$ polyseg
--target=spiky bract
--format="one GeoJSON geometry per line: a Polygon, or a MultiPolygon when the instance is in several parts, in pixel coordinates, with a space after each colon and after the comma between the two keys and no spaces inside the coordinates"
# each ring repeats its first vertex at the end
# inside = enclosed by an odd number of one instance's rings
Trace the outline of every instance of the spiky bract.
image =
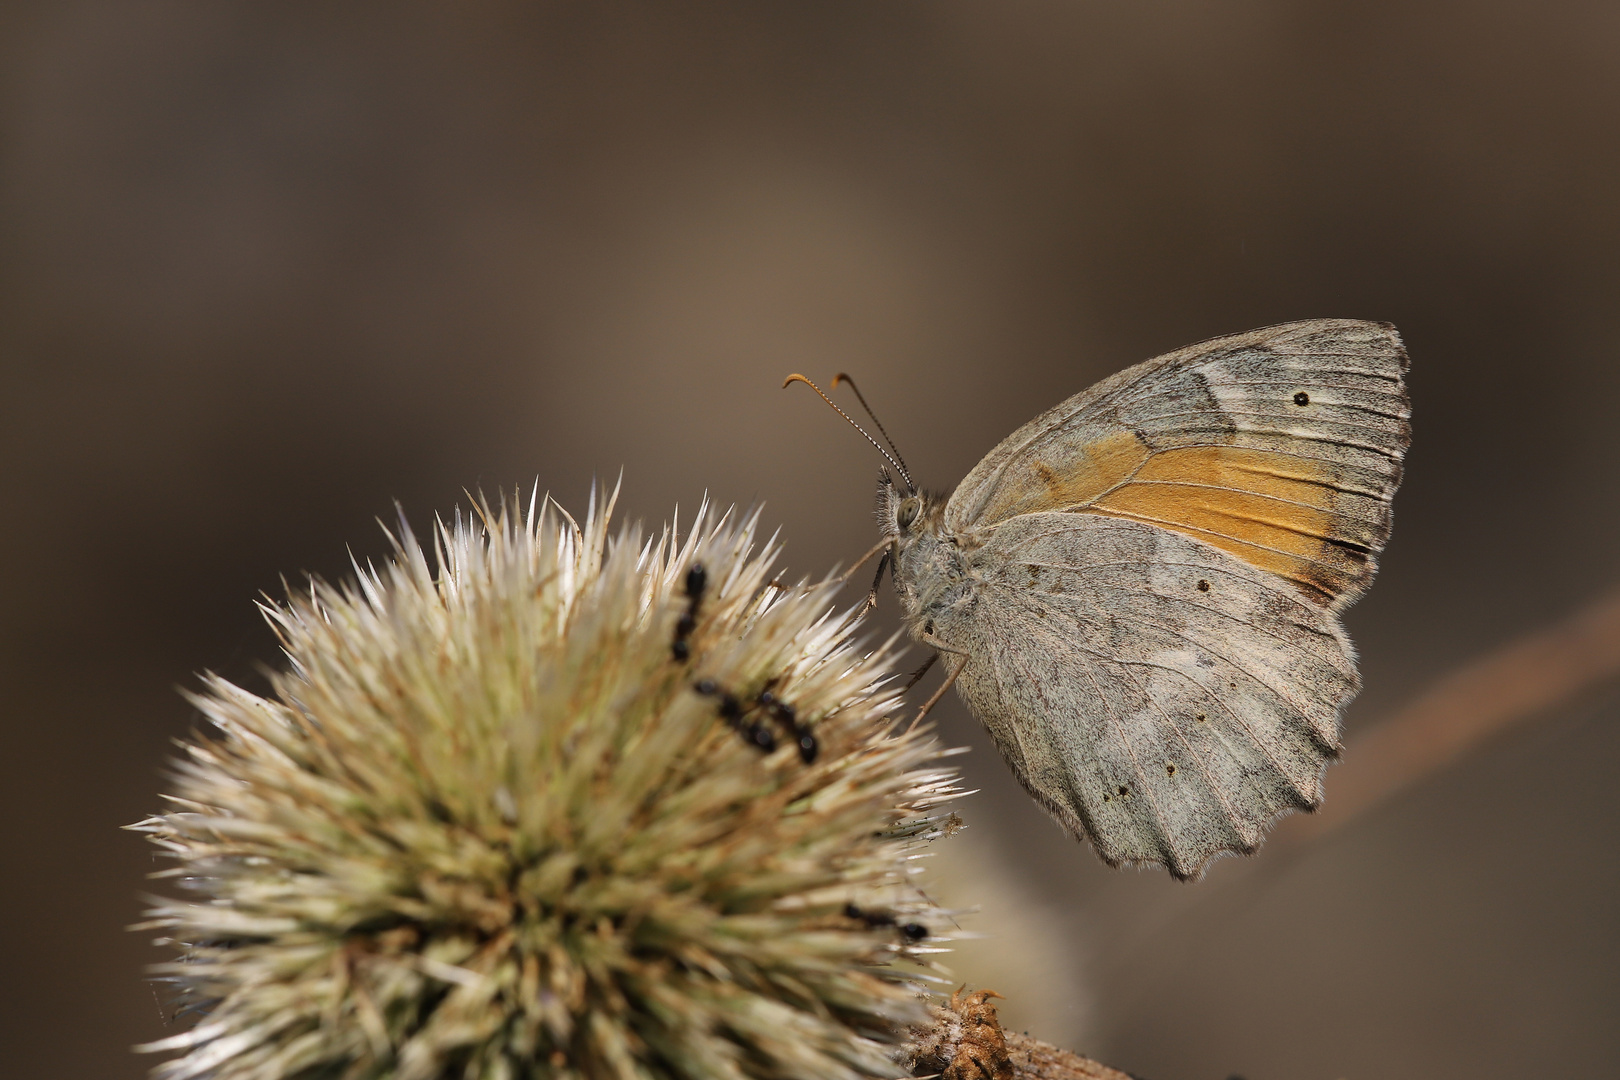
{"type": "Polygon", "coordinates": [[[194,701],[215,730],[186,743],[173,810],[137,825],[180,863],[166,875],[198,898],[158,901],[146,926],[163,928],[182,955],[161,969],[202,1015],[194,1029],[146,1048],[184,1052],[157,1069],[170,1079],[556,1077],[586,1080],[844,1080],[895,1073],[885,1046],[924,1014],[902,960],[919,972],[943,924],[908,877],[914,845],[938,833],[952,780],[930,735],[893,729],[887,658],[851,641],[852,616],[832,613],[830,584],[781,587],[767,579],[774,545],[754,555],[756,520],[698,522],[686,541],[607,537],[608,506],[594,505],[583,529],[547,502],[538,514],[504,505],[436,529],[434,565],[403,526],[393,560],[341,588],[315,583],[307,596],[265,606],[291,662],[264,698],[214,676],[194,701]],[[765,754],[719,714],[729,693],[747,710],[767,687],[813,731],[820,753],[807,765],[791,739],[765,754]],[[684,584],[694,563],[707,570],[684,663],[671,655],[676,623],[693,606],[684,584]]]}

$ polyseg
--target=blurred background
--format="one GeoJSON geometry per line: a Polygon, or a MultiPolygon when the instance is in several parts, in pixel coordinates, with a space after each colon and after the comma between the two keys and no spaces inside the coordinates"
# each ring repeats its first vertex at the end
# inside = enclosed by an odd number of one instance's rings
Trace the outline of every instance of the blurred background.
{"type": "MultiPolygon", "coordinates": [[[[341,578],[350,558],[383,555],[396,500],[418,529],[482,491],[539,485],[579,509],[592,482],[624,473],[623,514],[657,522],[701,499],[764,504],[793,571],[818,574],[869,547],[876,454],[785,373],[854,372],[925,486],[948,489],[1014,426],[1115,369],[1206,337],[1307,316],[1392,320],[1411,352],[1416,438],[1380,583],[1349,616],[1368,688],[1346,717],[1350,740],[1457,664],[1565,614],[1614,585],[1620,448],[1620,9],[1610,2],[1179,0],[1140,2],[224,4],[14,0],[0,8],[0,553],[0,776],[9,810],[0,932],[0,1073],[35,1078],[137,1078],[152,1064],[127,1048],[172,1031],[142,968],[165,955],[131,932],[154,852],[120,827],[158,808],[170,743],[196,722],[178,692],[208,668],[258,688],[277,651],[252,602],[309,572],[341,578]]],[[[981,909],[957,973],[1003,993],[1006,1023],[1155,1080],[1611,1076],[1620,1046],[1619,706],[1612,694],[1507,733],[1323,839],[1226,859],[1192,887],[1155,872],[1111,872],[1027,801],[954,697],[936,714],[948,739],[967,746],[967,831],[938,849],[936,898],[981,909]]]]}

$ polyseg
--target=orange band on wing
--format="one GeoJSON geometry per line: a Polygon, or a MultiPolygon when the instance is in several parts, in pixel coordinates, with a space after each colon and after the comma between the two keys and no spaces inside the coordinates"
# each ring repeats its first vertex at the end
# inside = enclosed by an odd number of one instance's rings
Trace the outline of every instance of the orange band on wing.
{"type": "Polygon", "coordinates": [[[1013,515],[1049,511],[1087,512],[1122,517],[1186,533],[1220,548],[1254,566],[1293,580],[1317,600],[1329,601],[1368,578],[1372,557],[1387,534],[1387,521],[1368,520],[1367,493],[1334,462],[1320,458],[1232,445],[1202,445],[1154,451],[1131,431],[1121,431],[1072,450],[1060,467],[1037,459],[1021,462],[1018,471],[1004,475],[995,499],[981,511],[981,520],[997,521],[1013,515]]]}
{"type": "Polygon", "coordinates": [[[1308,586],[1332,598],[1366,574],[1370,552],[1368,525],[1335,511],[1339,488],[1333,464],[1325,461],[1230,446],[1174,448],[1155,454],[1124,483],[1082,509],[1146,522],[1194,535],[1254,565],[1308,586]]]}

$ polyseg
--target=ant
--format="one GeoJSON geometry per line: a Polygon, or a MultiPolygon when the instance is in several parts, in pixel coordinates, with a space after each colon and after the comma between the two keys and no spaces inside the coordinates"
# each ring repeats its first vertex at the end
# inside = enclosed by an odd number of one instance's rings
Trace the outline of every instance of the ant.
{"type": "Polygon", "coordinates": [[[772,680],[759,694],[756,701],[797,745],[802,761],[806,764],[813,764],[818,752],[818,744],[808,725],[799,721],[793,705],[781,700],[773,693],[772,688],[776,680],[772,680]]]}
{"type": "Polygon", "coordinates": [[[847,918],[863,922],[868,928],[883,926],[897,927],[902,935],[911,941],[919,941],[929,936],[930,932],[926,926],[916,922],[898,923],[895,917],[890,913],[866,911],[853,903],[846,903],[843,913],[847,918]]]}
{"type": "Polygon", "coordinates": [[[776,738],[768,727],[758,719],[748,720],[749,715],[762,708],[795,742],[802,761],[806,764],[813,763],[819,750],[817,741],[809,726],[798,720],[794,708],[780,699],[767,687],[747,706],[732,693],[722,690],[714,680],[706,678],[693,683],[693,690],[702,696],[716,696],[720,699],[719,714],[748,742],[764,753],[774,752],[777,745],[776,738]]]}
{"type": "MultiPolygon", "coordinates": [[[[764,753],[774,752],[777,745],[776,737],[766,725],[757,719],[748,720],[748,715],[761,709],[796,743],[802,762],[812,764],[820,748],[809,726],[799,720],[793,706],[777,697],[772,690],[775,680],[768,684],[751,703],[746,705],[734,694],[722,690],[713,679],[702,679],[693,684],[693,689],[702,696],[720,697],[719,714],[749,743],[764,753]]],[[[683,585],[688,607],[676,622],[671,651],[675,662],[685,662],[691,658],[690,637],[695,630],[698,611],[708,583],[707,569],[695,561],[687,570],[683,585]]]]}
{"type": "Polygon", "coordinates": [[[684,662],[690,658],[689,638],[696,626],[696,619],[700,603],[707,586],[707,571],[701,563],[693,563],[686,572],[684,583],[684,593],[688,601],[687,609],[677,621],[672,649],[673,658],[679,662],[684,662]]]}

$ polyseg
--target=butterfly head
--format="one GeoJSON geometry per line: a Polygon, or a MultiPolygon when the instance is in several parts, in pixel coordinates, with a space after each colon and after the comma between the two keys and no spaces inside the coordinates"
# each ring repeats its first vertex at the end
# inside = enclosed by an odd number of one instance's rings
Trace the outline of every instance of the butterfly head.
{"type": "Polygon", "coordinates": [[[876,502],[876,515],[880,531],[884,537],[906,546],[925,529],[937,526],[943,510],[944,499],[934,493],[919,491],[913,488],[897,486],[887,470],[882,470],[878,484],[876,502]]]}

